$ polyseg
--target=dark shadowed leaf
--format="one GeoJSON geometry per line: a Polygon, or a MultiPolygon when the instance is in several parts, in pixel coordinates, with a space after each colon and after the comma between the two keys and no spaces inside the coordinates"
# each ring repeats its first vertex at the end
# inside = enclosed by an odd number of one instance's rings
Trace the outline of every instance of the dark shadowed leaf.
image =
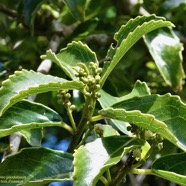
{"type": "Polygon", "coordinates": [[[171,154],[160,158],[155,161],[152,165],[152,169],[154,174],[158,176],[168,180],[176,183],[183,186],[186,186],[186,153],[181,153],[179,154],[171,154]]]}
{"type": "Polygon", "coordinates": [[[36,148],[30,147],[32,148],[27,148],[23,149],[18,153],[14,155],[7,157],[0,165],[0,173],[1,181],[7,181],[7,183],[9,183],[13,182],[18,184],[19,183],[21,184],[31,182],[32,186],[33,185],[37,182],[41,182],[42,184],[42,181],[48,182],[61,181],[69,179],[71,179],[71,174],[73,171],[73,164],[72,166],[73,157],[71,154],[63,152],[53,150],[41,147],[34,147],[36,148]]]}
{"type": "Polygon", "coordinates": [[[3,116],[0,117],[0,137],[3,137],[11,134],[12,133],[20,131],[29,143],[34,146],[40,145],[42,136],[41,133],[41,128],[49,126],[61,126],[62,118],[53,110],[43,105],[24,100],[14,105],[5,112],[3,116]]]}

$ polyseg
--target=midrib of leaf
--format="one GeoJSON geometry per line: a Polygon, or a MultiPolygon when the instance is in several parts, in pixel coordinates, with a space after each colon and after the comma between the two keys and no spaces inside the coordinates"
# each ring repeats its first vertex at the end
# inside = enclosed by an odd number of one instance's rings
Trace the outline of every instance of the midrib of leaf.
{"type": "Polygon", "coordinates": [[[157,19],[159,18],[153,15],[146,19],[148,17],[142,16],[143,17],[140,16],[130,21],[117,32],[114,37],[118,43],[114,49],[111,45],[111,47],[107,54],[107,57],[112,59],[111,60],[110,65],[106,68],[108,69],[103,72],[105,72],[102,76],[101,80],[101,84],[102,86],[109,75],[118,63],[120,60],[133,45],[144,35],[147,34],[147,33],[159,28],[169,26],[173,26],[173,24],[172,23],[168,21],[164,21],[164,20],[162,17],[161,20],[151,20],[153,19],[157,19]],[[122,30],[126,30],[125,32],[122,30]]]}
{"type": "Polygon", "coordinates": [[[24,70],[20,71],[16,71],[15,74],[10,76],[8,80],[7,80],[2,83],[2,87],[0,89],[0,116],[10,107],[14,104],[27,97],[32,95],[50,91],[55,91],[63,89],[81,89],[84,87],[83,83],[82,83],[78,81],[68,81],[64,79],[48,75],[45,75],[37,72],[31,71],[24,70]]]}

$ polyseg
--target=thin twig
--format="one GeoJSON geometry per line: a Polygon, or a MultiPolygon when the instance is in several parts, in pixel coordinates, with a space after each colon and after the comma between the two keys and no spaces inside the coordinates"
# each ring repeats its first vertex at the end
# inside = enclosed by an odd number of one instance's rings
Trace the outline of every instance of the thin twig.
{"type": "Polygon", "coordinates": [[[132,151],[129,155],[129,156],[124,164],[121,165],[119,169],[117,174],[113,178],[109,185],[110,186],[115,186],[122,180],[125,175],[126,177],[126,174],[130,171],[131,167],[133,164],[135,160],[135,159],[132,154],[133,154],[132,151]]]}
{"type": "Polygon", "coordinates": [[[9,9],[3,6],[0,6],[0,12],[1,12],[11,17],[16,18],[17,16],[17,15],[16,11],[9,9]]]}

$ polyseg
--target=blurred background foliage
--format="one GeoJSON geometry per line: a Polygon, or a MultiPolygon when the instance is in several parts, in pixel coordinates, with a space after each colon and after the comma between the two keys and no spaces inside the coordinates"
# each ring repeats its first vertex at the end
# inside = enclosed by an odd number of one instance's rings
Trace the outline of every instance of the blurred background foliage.
{"type": "MultiPolygon", "coordinates": [[[[118,29],[130,19],[140,15],[154,14],[165,17],[175,25],[174,32],[179,38],[185,49],[186,45],[186,23],[185,19],[186,11],[186,0],[100,0],[98,1],[90,0],[2,0],[0,2],[0,82],[4,80],[16,70],[27,69],[37,70],[41,62],[40,55],[45,54],[46,50],[50,48],[56,52],[58,52],[70,42],[74,41],[81,41],[87,44],[97,55],[101,65],[102,65],[108,49],[112,42],[114,44],[113,35],[118,29]]],[[[130,92],[136,80],[146,81],[152,92],[162,94],[169,92],[173,94],[179,94],[184,102],[186,99],[186,87],[183,81],[183,89],[178,92],[174,92],[165,82],[157,69],[155,64],[142,38],[124,57],[109,77],[104,87],[106,91],[115,96],[121,96],[130,92]]],[[[43,145],[60,150],[66,150],[69,140],[69,134],[54,128],[44,129],[44,136],[43,145]]],[[[63,116],[64,120],[68,121],[65,110],[57,101],[57,92],[50,92],[36,96],[35,101],[42,103],[54,109],[63,116]]],[[[169,185],[169,183],[154,177],[148,177],[143,185],[169,185]]],[[[75,95],[71,100],[79,107],[74,116],[78,120],[80,111],[82,107],[83,97],[75,95]]],[[[53,63],[49,73],[61,77],[65,76],[61,70],[53,63]]],[[[185,62],[186,58],[186,51],[183,51],[183,67],[186,68],[185,62]]],[[[22,141],[22,146],[27,146],[26,142],[22,141]]]]}

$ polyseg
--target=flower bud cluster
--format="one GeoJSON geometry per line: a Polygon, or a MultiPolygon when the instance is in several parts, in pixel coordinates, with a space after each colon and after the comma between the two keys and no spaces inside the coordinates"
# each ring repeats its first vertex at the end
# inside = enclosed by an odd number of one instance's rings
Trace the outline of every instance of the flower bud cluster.
{"type": "Polygon", "coordinates": [[[102,72],[102,68],[99,68],[98,64],[93,62],[90,62],[89,67],[89,71],[86,65],[82,63],[77,67],[80,67],[75,69],[77,73],[76,76],[80,78],[78,79],[83,82],[86,86],[84,90],[84,95],[87,97],[92,97],[96,98],[96,99],[100,97],[100,93],[98,92],[100,89],[100,78],[101,80],[100,73],[102,72]]]}
{"type": "Polygon", "coordinates": [[[59,92],[58,90],[58,96],[57,94],[58,99],[58,102],[63,104],[65,107],[69,107],[70,109],[71,110],[75,110],[76,109],[75,105],[72,105],[70,101],[71,95],[68,91],[69,90],[60,90],[59,92]]]}

